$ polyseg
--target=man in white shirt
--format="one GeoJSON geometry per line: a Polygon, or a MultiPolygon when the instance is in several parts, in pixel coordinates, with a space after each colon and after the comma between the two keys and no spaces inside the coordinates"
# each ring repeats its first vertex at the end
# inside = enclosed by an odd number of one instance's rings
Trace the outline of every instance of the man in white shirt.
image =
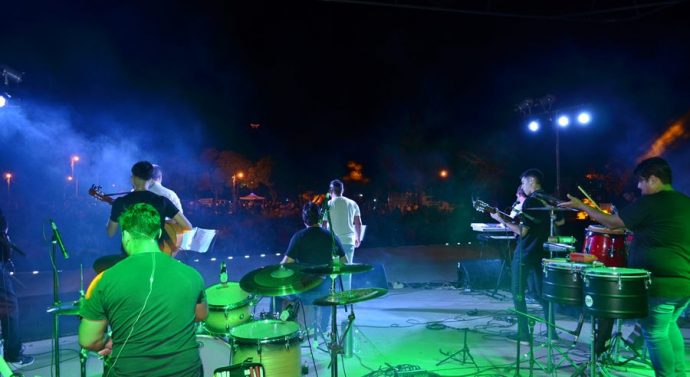
{"type": "MultiPolygon", "coordinates": [[[[324,218],[323,227],[330,225],[341,243],[348,261],[353,263],[354,249],[359,247],[361,241],[362,229],[361,215],[360,210],[356,202],[343,196],[344,186],[340,180],[334,180],[330,182],[329,192],[332,196],[328,203],[329,216],[324,218]],[[330,216],[331,224],[327,224],[330,216]]],[[[343,280],[344,290],[351,290],[351,275],[343,275],[343,280]]]]}
{"type": "Polygon", "coordinates": [[[153,164],[154,170],[153,168],[152,180],[148,190],[156,194],[167,198],[173,203],[180,213],[183,213],[183,211],[180,200],[178,196],[174,191],[167,188],[162,185],[162,170],[159,165],[153,164]]]}

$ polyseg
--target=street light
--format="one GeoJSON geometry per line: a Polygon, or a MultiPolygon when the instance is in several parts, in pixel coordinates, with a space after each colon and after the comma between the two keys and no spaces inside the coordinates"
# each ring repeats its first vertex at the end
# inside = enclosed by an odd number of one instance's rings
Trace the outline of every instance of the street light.
{"type": "Polygon", "coordinates": [[[238,196],[237,185],[237,181],[243,179],[245,174],[241,171],[239,171],[232,175],[233,202],[232,200],[233,215],[235,212],[236,214],[238,196]]]}
{"type": "Polygon", "coordinates": [[[75,164],[80,160],[79,156],[75,155],[73,155],[70,159],[71,175],[71,179],[73,176],[75,183],[75,197],[78,196],[78,178],[75,174],[75,164]]]}

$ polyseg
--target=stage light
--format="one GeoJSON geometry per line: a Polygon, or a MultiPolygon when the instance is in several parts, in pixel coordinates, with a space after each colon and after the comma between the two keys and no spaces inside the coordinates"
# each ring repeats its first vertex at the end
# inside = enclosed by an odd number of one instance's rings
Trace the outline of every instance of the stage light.
{"type": "Polygon", "coordinates": [[[582,113],[578,114],[577,119],[579,123],[584,125],[589,124],[591,120],[591,116],[589,113],[585,112],[580,112],[582,113]]]}
{"type": "Polygon", "coordinates": [[[7,99],[4,95],[0,95],[0,108],[5,107],[7,103],[7,99]]]}
{"type": "Polygon", "coordinates": [[[539,122],[536,120],[531,120],[528,125],[528,129],[533,132],[537,132],[539,130],[540,126],[539,122]]]}
{"type": "Polygon", "coordinates": [[[558,125],[562,127],[566,127],[570,124],[570,120],[568,116],[564,115],[561,115],[557,120],[558,125]]]}

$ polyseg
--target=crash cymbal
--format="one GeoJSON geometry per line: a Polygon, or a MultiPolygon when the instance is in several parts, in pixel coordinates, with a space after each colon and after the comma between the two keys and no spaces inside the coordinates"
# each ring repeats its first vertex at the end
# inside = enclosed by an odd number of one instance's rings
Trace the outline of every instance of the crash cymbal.
{"type": "Polygon", "coordinates": [[[240,282],[240,287],[247,292],[262,296],[282,296],[304,292],[316,287],[324,280],[320,277],[303,272],[300,264],[288,264],[270,265],[252,271],[243,276],[240,282]]]}
{"type": "Polygon", "coordinates": [[[358,289],[334,293],[314,300],[314,304],[320,306],[345,305],[370,300],[385,295],[388,290],[383,288],[364,288],[362,289],[358,289]]]}
{"type": "Polygon", "coordinates": [[[526,208],[522,210],[525,211],[530,211],[534,210],[539,211],[553,211],[558,212],[575,211],[579,211],[576,209],[564,207],[533,207],[531,208],[526,208]]]}
{"type": "Polygon", "coordinates": [[[373,265],[367,264],[334,264],[325,264],[321,265],[309,266],[304,267],[303,272],[313,274],[319,275],[342,274],[347,274],[364,272],[369,271],[373,269],[373,265]]]}

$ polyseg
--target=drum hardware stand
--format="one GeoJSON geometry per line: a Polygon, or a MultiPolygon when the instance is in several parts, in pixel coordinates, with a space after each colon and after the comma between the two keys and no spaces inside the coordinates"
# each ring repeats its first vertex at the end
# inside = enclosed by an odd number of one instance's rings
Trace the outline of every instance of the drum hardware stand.
{"type": "MultiPolygon", "coordinates": [[[[535,322],[532,318],[534,317],[528,314],[520,312],[514,309],[510,309],[508,310],[514,313],[518,316],[526,316],[528,320],[528,341],[529,353],[528,351],[529,359],[529,376],[532,377],[533,375],[533,367],[534,363],[533,346],[534,326],[535,322]]],[[[518,328],[518,338],[516,342],[516,360],[514,368],[515,370],[514,377],[520,377],[521,349],[521,345],[519,327],[518,328]]],[[[507,368],[506,371],[508,371],[512,368],[507,368]]]]}
{"type": "Polygon", "coordinates": [[[447,354],[442,351],[440,352],[447,356],[447,357],[436,364],[437,367],[452,359],[461,363],[462,364],[466,363],[467,358],[474,364],[477,369],[479,368],[471,353],[467,343],[467,338],[468,328],[464,328],[463,347],[457,351],[451,354],[447,354]],[[455,355],[460,355],[458,354],[462,355],[462,360],[457,359],[455,355]]]}
{"type": "Polygon", "coordinates": [[[56,237],[56,229],[54,229],[51,244],[52,244],[50,256],[53,279],[53,305],[48,308],[47,312],[53,315],[53,361],[55,368],[55,377],[60,377],[60,366],[59,343],[59,317],[61,314],[61,304],[59,296],[59,273],[56,262],[56,258],[58,243],[58,237],[56,237]]]}
{"type": "Polygon", "coordinates": [[[553,338],[556,328],[560,329],[575,336],[575,342],[576,342],[581,330],[584,316],[581,314],[576,331],[571,331],[567,330],[555,324],[555,317],[553,307],[553,303],[549,300],[547,310],[548,318],[544,320],[547,328],[547,340],[546,344],[547,354],[547,363],[546,368],[540,365],[541,368],[548,374],[554,374],[564,361],[568,361],[572,367],[577,367],[574,361],[568,357],[568,351],[563,351],[555,344],[556,342],[553,338]],[[554,364],[554,351],[563,356],[559,363],[554,364]]]}
{"type": "Polygon", "coordinates": [[[644,354],[640,354],[633,346],[633,344],[624,338],[622,332],[622,319],[616,319],[616,331],[611,339],[608,351],[606,352],[604,361],[616,366],[621,366],[626,364],[631,361],[636,360],[646,364],[650,363],[645,359],[644,354]],[[634,354],[633,356],[625,359],[622,363],[618,361],[621,356],[619,351],[622,346],[628,351],[634,354]]]}

